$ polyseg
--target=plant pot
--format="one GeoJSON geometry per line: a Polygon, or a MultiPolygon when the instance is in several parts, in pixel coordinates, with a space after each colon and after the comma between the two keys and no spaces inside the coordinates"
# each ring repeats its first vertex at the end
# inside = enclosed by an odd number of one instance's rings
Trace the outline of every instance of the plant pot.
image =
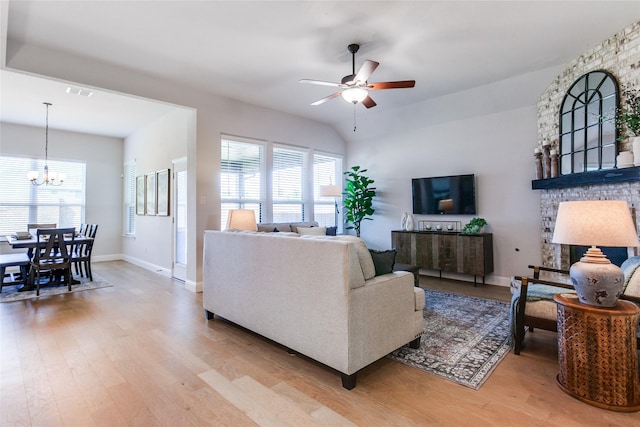
{"type": "Polygon", "coordinates": [[[632,148],[632,149],[634,157],[634,165],[636,166],[640,166],[640,137],[638,136],[631,138],[632,148]]]}

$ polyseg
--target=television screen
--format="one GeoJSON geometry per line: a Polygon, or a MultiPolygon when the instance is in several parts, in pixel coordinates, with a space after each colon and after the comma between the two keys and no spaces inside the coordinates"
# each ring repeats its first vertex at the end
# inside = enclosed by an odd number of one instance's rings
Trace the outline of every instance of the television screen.
{"type": "Polygon", "coordinates": [[[462,175],[439,177],[417,178],[412,179],[413,214],[449,214],[476,215],[475,179],[475,175],[471,174],[466,175],[462,175]]]}

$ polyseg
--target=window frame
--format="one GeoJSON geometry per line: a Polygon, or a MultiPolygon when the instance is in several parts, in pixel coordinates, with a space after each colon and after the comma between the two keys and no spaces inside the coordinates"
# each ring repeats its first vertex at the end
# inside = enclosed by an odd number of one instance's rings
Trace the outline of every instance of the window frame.
{"type": "Polygon", "coordinates": [[[58,227],[73,227],[77,229],[85,222],[86,204],[86,179],[87,175],[86,162],[73,160],[48,159],[47,163],[51,171],[65,173],[66,179],[60,186],[42,185],[38,186],[31,183],[27,177],[28,170],[38,170],[41,178],[46,160],[40,158],[10,155],[0,155],[0,161],[3,179],[4,183],[0,192],[0,235],[10,234],[19,231],[26,231],[28,223],[56,223],[58,227]],[[59,210],[56,215],[47,214],[47,210],[55,210],[59,210]],[[21,208],[27,215],[22,215],[15,210],[21,208]],[[21,196],[28,192],[28,196],[25,200],[21,196]],[[71,214],[72,220],[68,219],[71,214]]]}
{"type": "MultiPolygon", "coordinates": [[[[319,198],[319,185],[325,185],[324,181],[317,185],[314,174],[314,162],[315,156],[332,157],[338,163],[333,177],[327,177],[327,180],[332,180],[343,188],[343,169],[344,155],[325,152],[303,146],[237,136],[226,134],[222,134],[220,139],[221,149],[219,185],[220,185],[220,229],[226,229],[226,213],[230,209],[255,209],[257,223],[271,223],[277,215],[274,211],[274,205],[299,204],[302,210],[300,218],[295,220],[286,220],[281,222],[314,221],[315,214],[314,210],[316,205],[331,205],[331,223],[326,226],[334,226],[334,207],[336,202],[341,206],[341,199],[319,198]],[[255,200],[242,197],[225,197],[225,192],[223,188],[225,181],[224,175],[226,167],[223,163],[225,159],[224,148],[228,142],[261,146],[263,151],[260,166],[260,198],[255,200]],[[273,183],[274,173],[274,151],[279,149],[295,151],[303,154],[300,189],[301,195],[300,199],[283,201],[279,202],[274,195],[273,183]]],[[[339,219],[338,221],[338,232],[342,229],[339,219]]]]}

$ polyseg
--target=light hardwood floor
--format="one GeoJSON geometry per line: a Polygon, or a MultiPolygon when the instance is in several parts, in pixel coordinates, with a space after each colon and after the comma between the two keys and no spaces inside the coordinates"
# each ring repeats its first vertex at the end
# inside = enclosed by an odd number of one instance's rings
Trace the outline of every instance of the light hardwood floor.
{"type": "MultiPolygon", "coordinates": [[[[201,295],[184,290],[182,284],[125,262],[107,262],[94,264],[94,273],[111,282],[113,287],[34,300],[0,304],[1,357],[0,384],[0,426],[317,426],[623,426],[640,425],[640,414],[618,413],[592,407],[567,396],[555,384],[557,348],[555,335],[541,330],[527,336],[525,349],[519,357],[509,353],[480,390],[475,391],[385,358],[364,369],[359,375],[357,387],[350,392],[342,388],[337,373],[302,356],[290,356],[283,347],[219,319],[205,321],[201,295]]],[[[510,296],[506,288],[421,277],[421,286],[505,300],[510,296]]]]}

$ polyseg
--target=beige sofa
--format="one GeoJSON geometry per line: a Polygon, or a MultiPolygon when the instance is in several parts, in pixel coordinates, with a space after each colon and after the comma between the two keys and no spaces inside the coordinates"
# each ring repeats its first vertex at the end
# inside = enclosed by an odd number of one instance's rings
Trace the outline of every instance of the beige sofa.
{"type": "Polygon", "coordinates": [[[417,349],[423,329],[424,290],[414,287],[412,274],[405,272],[396,272],[375,277],[374,265],[363,241],[352,236],[305,236],[284,232],[275,233],[216,231],[204,231],[203,287],[203,305],[208,319],[218,316],[240,325],[332,368],[341,373],[343,388],[352,389],[356,384],[356,375],[359,370],[409,342],[417,349]]]}

